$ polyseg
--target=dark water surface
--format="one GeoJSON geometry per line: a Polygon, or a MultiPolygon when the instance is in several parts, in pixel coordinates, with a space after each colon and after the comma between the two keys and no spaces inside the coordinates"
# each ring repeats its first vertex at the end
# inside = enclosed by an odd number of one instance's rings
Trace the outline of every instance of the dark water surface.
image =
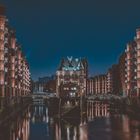
{"type": "Polygon", "coordinates": [[[137,119],[133,117],[131,117],[123,113],[117,113],[121,111],[113,110],[112,112],[110,109],[110,105],[108,104],[94,104],[84,112],[86,114],[81,116],[79,119],[69,118],[71,119],[55,119],[49,115],[49,111],[47,106],[31,106],[26,109],[27,110],[22,111],[19,115],[14,117],[8,122],[0,128],[0,140],[140,140],[140,120],[137,119]]]}

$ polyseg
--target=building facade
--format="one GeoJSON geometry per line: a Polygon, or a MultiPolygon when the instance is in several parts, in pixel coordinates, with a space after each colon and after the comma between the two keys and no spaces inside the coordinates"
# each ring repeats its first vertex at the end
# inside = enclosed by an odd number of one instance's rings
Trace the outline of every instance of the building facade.
{"type": "Polygon", "coordinates": [[[114,64],[113,66],[112,64],[112,67],[108,69],[107,76],[107,93],[115,94],[116,95],[120,95],[119,90],[121,84],[120,81],[119,69],[119,65],[118,64],[114,64]]]}
{"type": "Polygon", "coordinates": [[[137,57],[137,71],[136,69],[137,73],[137,92],[136,96],[139,97],[140,97],[140,28],[136,30],[136,39],[135,40],[137,44],[137,55],[136,53],[137,57]]]}
{"type": "Polygon", "coordinates": [[[112,69],[110,67],[107,72],[107,93],[113,93],[113,76],[112,69]]]}
{"type": "Polygon", "coordinates": [[[38,80],[39,81],[33,82],[33,93],[44,93],[42,92],[47,93],[56,93],[56,76],[54,75],[51,76],[39,77],[38,80]]]}
{"type": "Polygon", "coordinates": [[[56,73],[56,92],[58,97],[77,97],[86,95],[87,84],[88,70],[88,64],[86,59],[84,58],[79,58],[67,57],[62,59],[59,67],[56,73]]]}
{"type": "Polygon", "coordinates": [[[89,95],[98,94],[106,94],[107,92],[107,76],[105,75],[97,75],[99,76],[92,77],[88,79],[88,93],[89,95]]]}
{"type": "Polygon", "coordinates": [[[140,95],[140,29],[137,29],[136,32],[136,36],[134,40],[128,43],[125,51],[126,53],[126,60],[125,64],[126,68],[126,74],[125,78],[126,77],[125,81],[126,85],[126,95],[130,97],[139,97],[140,95]]]}
{"type": "Polygon", "coordinates": [[[15,99],[16,101],[18,97],[24,96],[30,94],[30,75],[29,66],[27,61],[21,49],[21,47],[18,43],[16,39],[15,31],[11,28],[10,27],[7,19],[4,14],[4,7],[0,7],[0,50],[0,106],[3,106],[4,103],[8,104],[10,102],[15,102],[15,99]]]}
{"type": "Polygon", "coordinates": [[[125,71],[126,67],[125,64],[126,58],[126,54],[124,51],[124,54],[123,52],[119,58],[119,64],[118,62],[119,68],[119,76],[120,82],[119,91],[120,95],[126,96],[126,86],[125,81],[126,69],[125,71]]]}

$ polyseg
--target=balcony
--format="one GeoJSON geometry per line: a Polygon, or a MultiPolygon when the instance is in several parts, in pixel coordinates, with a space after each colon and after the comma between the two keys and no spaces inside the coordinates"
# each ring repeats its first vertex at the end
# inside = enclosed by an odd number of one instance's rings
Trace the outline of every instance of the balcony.
{"type": "Polygon", "coordinates": [[[5,54],[8,53],[8,48],[5,47],[4,52],[5,54]]]}
{"type": "Polygon", "coordinates": [[[8,38],[5,38],[4,43],[4,44],[8,44],[8,38]]]}

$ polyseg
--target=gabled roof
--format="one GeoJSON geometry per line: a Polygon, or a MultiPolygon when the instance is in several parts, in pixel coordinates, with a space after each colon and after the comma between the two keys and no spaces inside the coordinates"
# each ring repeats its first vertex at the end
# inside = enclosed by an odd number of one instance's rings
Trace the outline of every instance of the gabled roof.
{"type": "Polygon", "coordinates": [[[64,70],[69,71],[74,70],[77,71],[75,70],[80,70],[84,69],[84,65],[82,59],[80,58],[74,58],[71,56],[72,57],[67,57],[62,59],[60,65],[59,70],[64,70]]]}

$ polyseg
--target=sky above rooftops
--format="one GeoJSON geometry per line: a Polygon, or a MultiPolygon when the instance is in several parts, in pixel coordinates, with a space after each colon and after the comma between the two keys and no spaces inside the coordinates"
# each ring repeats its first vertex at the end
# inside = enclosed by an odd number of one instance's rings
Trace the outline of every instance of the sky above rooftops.
{"type": "Polygon", "coordinates": [[[57,1],[51,0],[50,1],[46,0],[0,0],[0,3],[5,5],[7,9],[6,15],[9,20],[10,24],[16,31],[16,35],[19,43],[22,44],[22,48],[29,62],[33,80],[43,76],[54,74],[59,65],[61,57],[73,56],[76,57],[84,57],[88,58],[90,75],[95,75],[101,73],[105,73],[109,67],[113,64],[117,62],[119,56],[124,50],[127,42],[133,40],[135,33],[136,28],[140,27],[140,7],[139,9],[140,1],[138,0],[129,1],[116,0],[91,0],[93,1],[85,0],[69,0],[71,1],[61,0],[57,1]]]}

